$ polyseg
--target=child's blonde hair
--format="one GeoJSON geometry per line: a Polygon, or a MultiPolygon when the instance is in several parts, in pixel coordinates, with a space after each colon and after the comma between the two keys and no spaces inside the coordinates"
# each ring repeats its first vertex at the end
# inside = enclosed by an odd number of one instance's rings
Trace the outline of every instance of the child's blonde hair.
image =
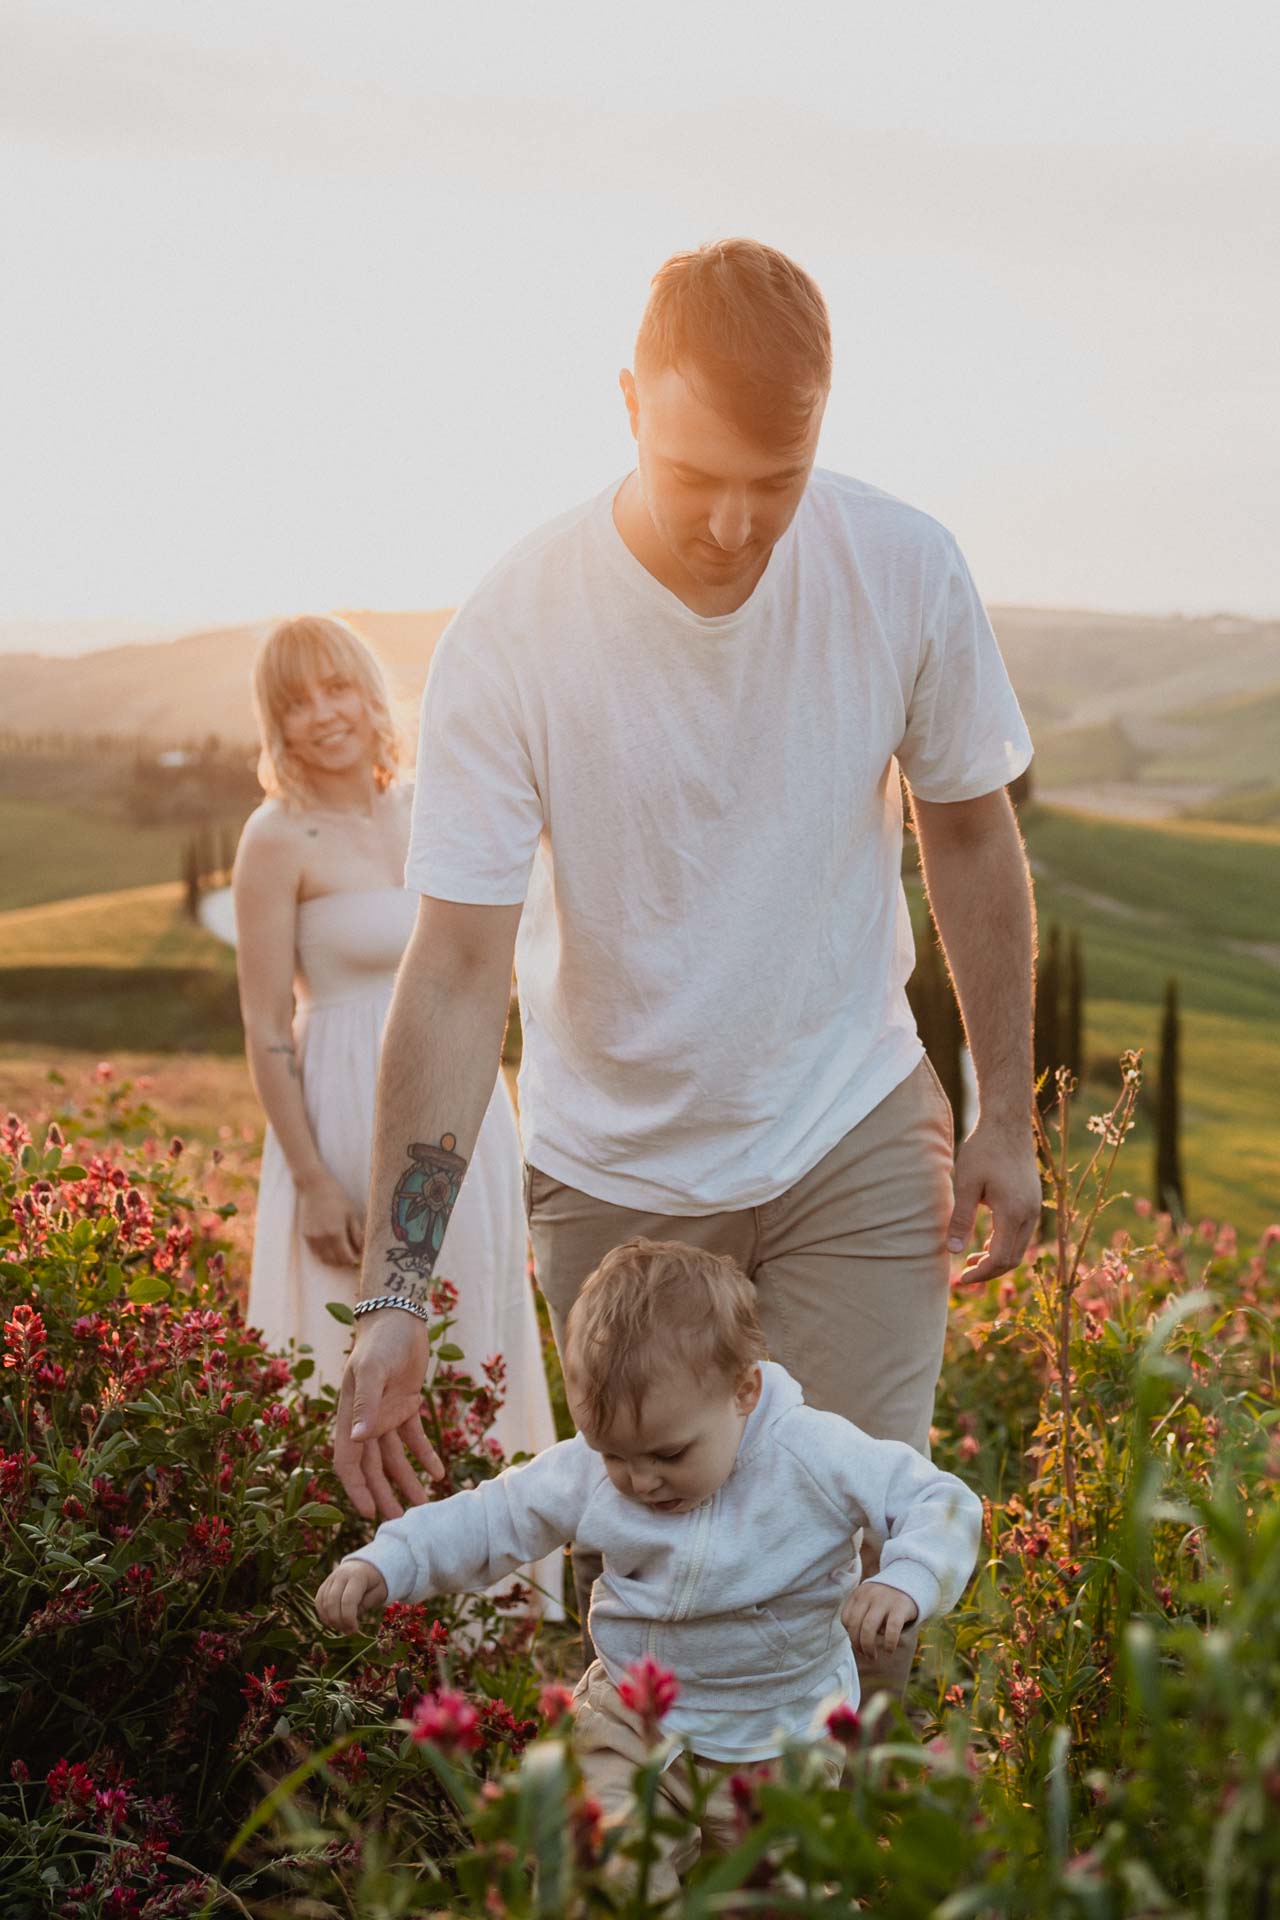
{"type": "Polygon", "coordinates": [[[582,1424],[591,1432],[606,1432],[619,1404],[626,1404],[637,1421],[645,1391],[665,1367],[682,1366],[698,1377],[719,1373],[734,1389],[753,1365],[767,1359],[767,1348],[758,1318],[754,1288],[732,1258],[707,1252],[677,1241],[655,1242],[639,1237],[611,1251],[586,1281],[568,1316],[565,1334],[565,1366],[572,1376],[582,1424]]]}
{"type": "Polygon", "coordinates": [[[303,615],[278,624],[264,642],[253,664],[252,692],[261,746],[258,768],[259,782],[266,794],[280,798],[287,807],[304,807],[309,796],[306,776],[285,744],[283,719],[291,703],[300,698],[326,674],[335,672],[352,681],[361,694],[373,723],[373,775],[376,787],[382,792],[394,782],[401,756],[400,737],[392,715],[390,695],[381,664],[361,636],[344,621],[332,616],[303,615]]]}

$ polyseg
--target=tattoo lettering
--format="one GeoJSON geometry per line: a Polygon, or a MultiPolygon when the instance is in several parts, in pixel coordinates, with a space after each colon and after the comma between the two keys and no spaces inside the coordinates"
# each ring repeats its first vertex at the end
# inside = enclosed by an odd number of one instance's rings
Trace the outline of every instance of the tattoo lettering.
{"type": "Polygon", "coordinates": [[[445,1132],[438,1145],[410,1144],[410,1164],[401,1175],[391,1201],[391,1226],[398,1244],[386,1250],[388,1260],[402,1280],[425,1284],[433,1271],[468,1162],[455,1151],[456,1136],[445,1132]]]}
{"type": "Polygon", "coordinates": [[[301,1080],[301,1071],[297,1060],[294,1046],[290,1044],[278,1044],[267,1047],[267,1051],[273,1053],[281,1053],[288,1056],[287,1066],[291,1076],[296,1080],[301,1080]]]}

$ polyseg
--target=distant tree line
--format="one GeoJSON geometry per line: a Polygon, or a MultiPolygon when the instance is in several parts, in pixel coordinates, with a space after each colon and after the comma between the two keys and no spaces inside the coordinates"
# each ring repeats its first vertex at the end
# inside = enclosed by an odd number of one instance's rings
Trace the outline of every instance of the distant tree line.
{"type": "Polygon", "coordinates": [[[183,822],[199,827],[210,819],[245,818],[262,797],[256,779],[257,748],[241,743],[228,743],[212,732],[198,739],[165,740],[143,733],[76,733],[53,730],[36,733],[0,730],[0,757],[65,763],[76,773],[75,790],[83,796],[87,769],[102,769],[93,779],[94,804],[138,827],[183,822]]]}
{"type": "Polygon", "coordinates": [[[256,751],[236,745],[227,746],[215,732],[200,741],[160,750],[149,744],[135,750],[122,796],[131,820],[138,825],[177,820],[202,827],[211,819],[231,817],[243,820],[262,797],[256,778],[256,751]]]}
{"type": "Polygon", "coordinates": [[[150,744],[142,734],[122,734],[117,732],[71,733],[55,730],[28,732],[0,728],[0,753],[10,756],[49,758],[81,757],[89,751],[97,757],[123,757],[135,754],[150,744]]]}

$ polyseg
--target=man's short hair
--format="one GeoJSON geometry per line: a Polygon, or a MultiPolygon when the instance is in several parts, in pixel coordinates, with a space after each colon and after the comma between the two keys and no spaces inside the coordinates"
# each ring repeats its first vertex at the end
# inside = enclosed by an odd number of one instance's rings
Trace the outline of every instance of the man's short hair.
{"type": "Polygon", "coordinates": [[[635,370],[641,376],[675,368],[701,397],[745,436],[771,449],[787,449],[802,439],[814,410],[830,389],[832,365],[830,322],[823,295],[811,276],[781,252],[751,239],[733,238],[670,257],[655,275],[635,346],[635,370]]]}
{"type": "Polygon", "coordinates": [[[625,1403],[638,1422],[645,1392],[663,1373],[681,1366],[700,1379],[718,1375],[731,1393],[753,1365],[767,1358],[767,1348],[757,1315],[755,1290],[734,1260],[675,1241],[654,1242],[640,1237],[609,1252],[587,1280],[566,1319],[565,1360],[584,1425],[593,1433],[606,1432],[618,1406],[625,1403]]]}

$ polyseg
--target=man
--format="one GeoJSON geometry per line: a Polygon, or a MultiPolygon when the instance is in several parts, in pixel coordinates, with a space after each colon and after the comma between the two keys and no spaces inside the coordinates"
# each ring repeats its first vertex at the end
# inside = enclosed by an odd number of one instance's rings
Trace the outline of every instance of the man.
{"type": "MultiPolygon", "coordinates": [[[[484,581],[441,640],[426,689],[408,883],[423,897],[386,1030],[357,1338],[341,1390],[335,1460],[354,1503],[368,1518],[426,1498],[406,1451],[438,1473],[417,1413],[429,1351],[424,1294],[484,1107],[502,1040],[515,940],[524,1034],[521,1111],[534,1264],[558,1337],[578,1288],[609,1249],[640,1234],[730,1252],[753,1280],[770,1352],[800,1379],[809,1402],[925,1452],[944,1340],[951,1250],[966,1245],[980,1203],[992,1210],[992,1234],[962,1276],[976,1283],[1017,1264],[1041,1205],[1031,1132],[1031,899],[1025,858],[1005,787],[1030,761],[1030,742],[974,585],[950,534],[925,515],[862,483],[813,469],[832,365],[827,309],[809,275],[772,248],[732,240],[670,259],[655,278],[623,392],[638,451],[634,473],[519,546],[484,581]],[[901,881],[901,769],[909,785],[930,900],[960,998],[979,1085],[980,1113],[952,1168],[951,1111],[921,1048],[904,994],[914,952],[901,881]]],[[[910,1635],[890,1662],[862,1668],[863,1690],[906,1683],[910,1635]]],[[[878,1565],[879,1542],[866,1541],[864,1572],[878,1565]]]]}

